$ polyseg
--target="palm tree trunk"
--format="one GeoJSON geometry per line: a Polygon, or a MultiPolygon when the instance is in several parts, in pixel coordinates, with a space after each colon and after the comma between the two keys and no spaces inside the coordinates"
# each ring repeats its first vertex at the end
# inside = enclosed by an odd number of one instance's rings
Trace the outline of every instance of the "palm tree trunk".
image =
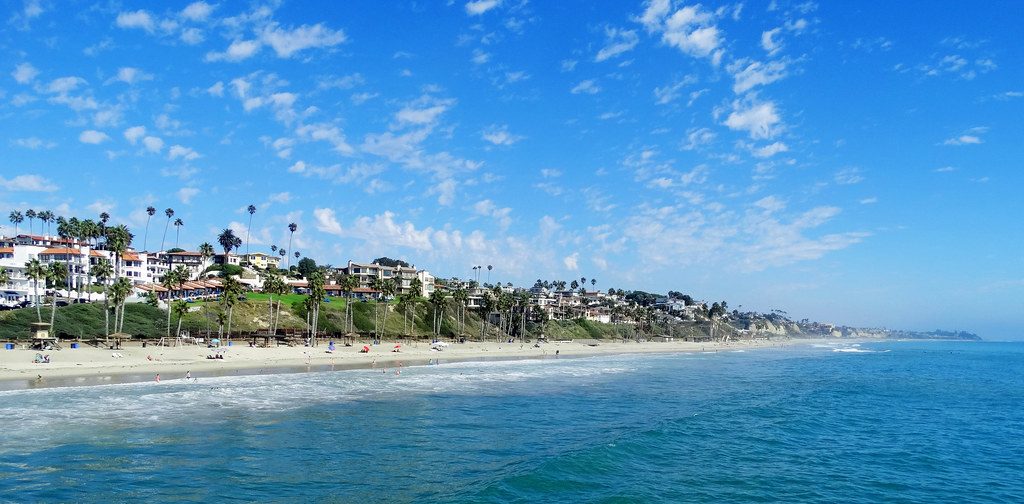
{"type": "Polygon", "coordinates": [[[110,332],[109,327],[109,300],[106,293],[104,293],[104,304],[105,326],[105,337],[109,337],[110,332]]]}
{"type": "Polygon", "coordinates": [[[229,306],[228,315],[227,334],[227,338],[230,342],[231,333],[231,329],[233,313],[233,306],[229,306]]]}
{"type": "Polygon", "coordinates": [[[39,299],[38,290],[38,280],[34,280],[34,293],[37,316],[38,322],[40,323],[42,322],[41,313],[41,304],[39,299]]]}
{"type": "Polygon", "coordinates": [[[170,291],[168,291],[167,308],[167,320],[166,329],[167,333],[166,335],[169,339],[170,335],[171,317],[171,300],[170,291]]]}
{"type": "Polygon", "coordinates": [[[181,332],[182,316],[178,316],[177,326],[177,330],[175,334],[176,337],[180,336],[181,332]]]}

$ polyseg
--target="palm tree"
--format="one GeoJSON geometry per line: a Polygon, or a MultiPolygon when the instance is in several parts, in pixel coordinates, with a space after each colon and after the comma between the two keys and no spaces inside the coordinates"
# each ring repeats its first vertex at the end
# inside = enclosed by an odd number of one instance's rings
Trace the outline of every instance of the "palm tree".
{"type": "MultiPolygon", "coordinates": [[[[289,240],[288,249],[291,249],[292,237],[294,233],[297,229],[297,224],[293,222],[288,225],[288,229],[290,233],[289,240]]],[[[290,265],[290,258],[286,264],[286,270],[290,265]]]]}
{"type": "Polygon", "coordinates": [[[311,345],[316,346],[316,337],[318,328],[319,314],[320,306],[325,296],[324,283],[324,276],[318,271],[312,274],[309,279],[309,295],[307,298],[307,311],[311,314],[310,334],[310,338],[311,345]]]}
{"type": "Polygon", "coordinates": [[[25,218],[29,219],[30,227],[29,234],[32,234],[33,226],[33,222],[37,215],[36,211],[33,209],[28,209],[25,213],[25,218]]]}
{"type": "Polygon", "coordinates": [[[41,323],[41,304],[38,293],[38,289],[39,281],[46,279],[46,269],[37,258],[33,258],[26,263],[26,275],[28,278],[33,280],[35,304],[37,313],[37,321],[41,323]]]}
{"type": "Polygon", "coordinates": [[[176,230],[176,235],[175,248],[178,248],[180,233],[180,227],[184,226],[182,219],[180,218],[176,218],[173,224],[175,226],[176,230]]]}
{"type": "Polygon", "coordinates": [[[111,216],[106,212],[102,212],[99,214],[100,228],[100,232],[105,235],[106,229],[106,224],[111,216]]]}
{"type": "Polygon", "coordinates": [[[57,293],[56,289],[66,281],[68,274],[66,265],[56,261],[53,261],[46,270],[45,277],[48,283],[54,290],[54,294],[51,298],[51,310],[50,327],[52,331],[55,320],[55,316],[57,297],[57,293]]]}
{"type": "Polygon", "coordinates": [[[464,334],[465,326],[465,311],[468,306],[468,291],[462,287],[458,287],[453,294],[454,300],[458,303],[459,313],[459,335],[464,334]]]}
{"type": "Polygon", "coordinates": [[[272,253],[276,253],[278,249],[277,245],[271,245],[270,250],[271,248],[272,253]]]}
{"type": "Polygon", "coordinates": [[[277,283],[281,281],[277,273],[269,268],[266,270],[259,273],[263,278],[263,284],[262,289],[264,293],[268,294],[268,311],[269,315],[268,322],[268,333],[273,336],[274,333],[273,323],[274,321],[274,314],[273,310],[274,304],[274,295],[279,289],[277,283]]]}
{"type": "Polygon", "coordinates": [[[215,254],[215,250],[212,245],[207,242],[203,242],[198,248],[198,251],[202,258],[204,264],[215,254]]]}
{"type": "Polygon", "coordinates": [[[238,299],[242,292],[242,286],[233,276],[225,276],[222,281],[223,295],[222,300],[222,304],[228,307],[227,328],[227,338],[230,340],[233,315],[233,306],[237,303],[238,299]]]}
{"type": "Polygon", "coordinates": [[[282,248],[278,250],[278,253],[281,258],[286,258],[287,253],[286,249],[282,248]]]}
{"type": "Polygon", "coordinates": [[[389,304],[387,300],[395,295],[397,291],[397,285],[394,279],[392,278],[384,281],[381,285],[382,295],[385,301],[383,319],[384,324],[382,330],[386,338],[386,323],[390,308],[389,304]]]}
{"type": "Polygon", "coordinates": [[[144,250],[148,251],[148,228],[152,217],[156,212],[156,208],[152,206],[147,206],[146,210],[147,216],[146,228],[144,238],[144,250]]]}
{"type": "Polygon", "coordinates": [[[20,211],[15,210],[10,212],[9,217],[10,222],[15,225],[15,231],[14,236],[18,236],[18,227],[21,222],[25,219],[20,211]]]}
{"type": "Polygon", "coordinates": [[[167,230],[172,218],[174,215],[174,210],[171,208],[167,208],[164,212],[167,218],[165,225],[165,229],[163,235],[161,243],[160,251],[165,251],[164,247],[166,236],[167,230]]]}
{"type": "Polygon", "coordinates": [[[172,309],[177,319],[177,329],[175,334],[181,336],[181,328],[183,316],[187,313],[189,308],[187,303],[183,300],[178,300],[173,303],[172,309]]]}
{"type": "Polygon", "coordinates": [[[492,269],[493,271],[493,267],[492,265],[488,265],[487,268],[488,272],[487,279],[488,284],[489,282],[489,276],[492,269]]]}
{"type": "MultiPolygon", "coordinates": [[[[105,287],[106,285],[106,281],[114,274],[113,269],[109,261],[102,257],[98,262],[89,269],[90,273],[96,277],[105,287]]],[[[105,331],[105,336],[109,336],[109,297],[105,292],[104,297],[105,331]]]]}
{"type": "Polygon", "coordinates": [[[46,225],[47,232],[46,233],[47,237],[50,233],[50,228],[49,224],[55,219],[54,215],[50,210],[45,210],[41,212],[36,216],[41,220],[41,223],[46,225]]]}
{"type": "Polygon", "coordinates": [[[106,229],[106,249],[114,253],[115,261],[114,260],[115,277],[115,281],[120,278],[121,266],[121,257],[126,249],[131,245],[132,235],[126,226],[122,224],[115,227],[106,229]]]}
{"type": "Polygon", "coordinates": [[[170,338],[170,333],[171,315],[172,311],[171,306],[174,296],[173,297],[175,287],[179,285],[178,271],[172,270],[163,275],[160,282],[161,286],[167,289],[167,300],[166,298],[167,308],[166,337],[170,338]]]}
{"type": "Polygon", "coordinates": [[[432,331],[434,336],[440,336],[441,328],[444,316],[443,312],[445,297],[443,293],[439,290],[436,290],[429,295],[428,301],[433,308],[433,329],[432,331]]]}
{"type": "Polygon", "coordinates": [[[110,288],[111,293],[115,304],[115,332],[119,333],[123,331],[123,326],[125,314],[125,303],[131,292],[133,286],[130,279],[121,277],[123,278],[117,278],[110,288]]]}
{"type": "Polygon", "coordinates": [[[239,240],[230,228],[225,228],[218,236],[218,241],[225,253],[225,263],[227,263],[227,257],[230,253],[232,249],[236,247],[239,240]]]}
{"type": "Polygon", "coordinates": [[[248,256],[250,251],[249,246],[249,237],[251,229],[252,221],[253,216],[257,209],[255,205],[249,204],[247,210],[250,216],[248,226],[246,230],[246,240],[245,238],[246,246],[246,256],[248,256]]]}
{"type": "Polygon", "coordinates": [[[341,281],[340,283],[342,291],[346,298],[346,332],[349,333],[353,332],[352,292],[359,287],[359,281],[357,277],[350,275],[346,275],[341,281]]]}

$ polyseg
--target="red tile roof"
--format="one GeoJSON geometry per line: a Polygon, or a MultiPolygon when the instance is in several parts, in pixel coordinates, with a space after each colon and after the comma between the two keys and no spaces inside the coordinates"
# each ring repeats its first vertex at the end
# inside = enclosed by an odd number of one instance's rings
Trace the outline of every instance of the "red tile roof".
{"type": "Polygon", "coordinates": [[[62,247],[60,248],[48,248],[39,253],[39,255],[56,255],[60,254],[69,255],[82,255],[81,251],[71,248],[66,248],[62,247]]]}

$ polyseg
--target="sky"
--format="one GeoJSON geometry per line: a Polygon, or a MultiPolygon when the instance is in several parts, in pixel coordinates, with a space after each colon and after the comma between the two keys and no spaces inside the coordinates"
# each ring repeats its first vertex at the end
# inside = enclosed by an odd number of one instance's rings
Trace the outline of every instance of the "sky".
{"type": "Polygon", "coordinates": [[[172,226],[165,243],[191,249],[228,227],[249,238],[253,252],[288,246],[287,223],[298,224],[290,249],[333,266],[390,255],[445,277],[471,278],[473,265],[493,265],[489,280],[530,285],[537,279],[595,278],[599,289],[675,290],[744,310],[784,310],[793,318],[869,327],[970,330],[992,339],[1024,337],[1019,325],[1024,309],[1024,174],[1024,49],[1020,36],[1024,5],[1018,1],[934,2],[925,10],[910,2],[759,1],[690,3],[667,0],[595,2],[509,0],[292,2],[1,1],[0,23],[0,210],[6,235],[12,232],[7,213],[32,208],[87,219],[105,211],[134,230],[137,248],[159,249],[169,207],[184,224],[177,239],[172,226]],[[160,209],[146,232],[148,204],[160,209]],[[248,204],[258,207],[249,230],[248,204]]]}

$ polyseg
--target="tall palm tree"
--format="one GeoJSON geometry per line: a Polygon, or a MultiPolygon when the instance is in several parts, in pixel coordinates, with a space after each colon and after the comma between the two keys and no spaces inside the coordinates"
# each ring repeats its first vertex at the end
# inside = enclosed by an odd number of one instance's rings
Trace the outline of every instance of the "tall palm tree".
{"type": "MultiPolygon", "coordinates": [[[[288,248],[290,251],[292,242],[292,237],[294,233],[297,229],[297,224],[293,222],[288,225],[288,229],[290,233],[289,238],[288,248]]],[[[290,258],[286,264],[286,270],[290,265],[290,258]]]]}
{"type": "Polygon", "coordinates": [[[41,220],[41,223],[46,225],[46,235],[49,236],[50,234],[50,228],[49,224],[55,219],[54,213],[48,210],[45,210],[41,212],[36,216],[41,220]]]}
{"type": "Polygon", "coordinates": [[[227,338],[230,340],[233,315],[233,308],[242,292],[242,285],[232,276],[225,276],[222,281],[222,287],[223,291],[222,304],[228,307],[227,330],[227,338]]]}
{"type": "Polygon", "coordinates": [[[209,258],[214,257],[215,251],[212,245],[207,242],[203,242],[198,248],[198,251],[202,258],[204,265],[209,258]]]}
{"type": "Polygon", "coordinates": [[[248,256],[250,252],[249,236],[250,236],[252,221],[253,216],[257,209],[255,205],[251,204],[247,206],[247,212],[250,214],[248,226],[246,230],[246,237],[245,241],[246,245],[246,256],[248,256]]]}
{"type": "Polygon", "coordinates": [[[346,332],[349,333],[353,332],[352,292],[359,286],[358,278],[352,275],[345,275],[340,282],[341,289],[346,299],[346,314],[345,322],[346,332]]]}
{"type": "Polygon", "coordinates": [[[33,209],[28,209],[25,213],[25,218],[29,219],[30,226],[29,233],[31,235],[33,231],[33,221],[37,216],[37,212],[33,209]]]}
{"type": "Polygon", "coordinates": [[[164,247],[166,236],[167,230],[172,218],[174,215],[174,210],[171,208],[167,208],[164,212],[167,218],[165,225],[165,229],[163,235],[161,243],[160,251],[165,251],[164,247]]]}
{"type": "Polygon", "coordinates": [[[166,289],[167,289],[167,300],[166,298],[167,308],[166,337],[170,339],[170,329],[172,309],[171,308],[174,297],[174,290],[179,285],[178,272],[174,270],[170,270],[161,277],[160,285],[166,289]]]}
{"type": "Polygon", "coordinates": [[[40,302],[38,291],[39,281],[46,279],[46,269],[37,258],[32,258],[26,264],[26,276],[33,281],[35,303],[38,322],[42,323],[41,314],[40,302]]]}
{"type": "Polygon", "coordinates": [[[129,230],[125,225],[122,224],[115,227],[107,228],[106,233],[106,249],[114,253],[115,261],[114,259],[115,281],[121,277],[121,266],[122,262],[121,258],[123,254],[130,246],[133,238],[129,230]]]}
{"type": "Polygon", "coordinates": [[[178,248],[180,233],[180,229],[184,224],[181,218],[176,218],[173,224],[175,226],[176,230],[176,235],[175,248],[178,248]]]}
{"type": "Polygon", "coordinates": [[[188,312],[189,308],[187,302],[183,300],[178,300],[173,303],[169,311],[173,311],[175,316],[177,317],[177,324],[176,335],[181,335],[181,328],[182,322],[184,315],[188,312]]]}
{"type": "MultiPolygon", "coordinates": [[[[114,272],[110,262],[104,258],[100,258],[89,270],[92,275],[96,277],[98,281],[106,287],[107,280],[110,279],[114,272]]],[[[104,296],[105,332],[105,336],[109,336],[109,296],[105,291],[104,296]]]]}
{"type": "Polygon", "coordinates": [[[147,206],[146,210],[147,216],[146,228],[144,238],[144,250],[148,252],[148,229],[152,217],[156,212],[156,208],[152,206],[147,206]]]}
{"type": "Polygon", "coordinates": [[[10,212],[9,217],[10,222],[15,225],[15,229],[14,236],[18,236],[18,227],[24,219],[23,214],[19,211],[15,210],[10,212]]]}
{"type": "Polygon", "coordinates": [[[56,289],[64,283],[68,275],[68,271],[66,265],[56,261],[51,262],[45,273],[47,282],[54,290],[54,294],[51,299],[51,311],[50,326],[52,332],[55,320],[56,304],[57,300],[56,289]]]}
{"type": "Polygon", "coordinates": [[[100,223],[101,233],[105,234],[106,229],[106,225],[110,218],[110,215],[106,212],[101,212],[99,215],[99,219],[100,223]]]}
{"type": "Polygon", "coordinates": [[[115,303],[115,321],[114,319],[115,332],[123,332],[123,327],[125,315],[125,304],[128,297],[130,296],[132,288],[132,282],[127,278],[122,277],[116,279],[110,288],[113,299],[115,303]]]}
{"type": "Polygon", "coordinates": [[[490,273],[493,269],[493,267],[492,265],[488,265],[487,267],[488,273],[487,277],[487,281],[489,284],[489,279],[490,273]]]}
{"type": "Polygon", "coordinates": [[[272,253],[276,253],[278,249],[277,245],[271,245],[271,249],[272,253]]]}

